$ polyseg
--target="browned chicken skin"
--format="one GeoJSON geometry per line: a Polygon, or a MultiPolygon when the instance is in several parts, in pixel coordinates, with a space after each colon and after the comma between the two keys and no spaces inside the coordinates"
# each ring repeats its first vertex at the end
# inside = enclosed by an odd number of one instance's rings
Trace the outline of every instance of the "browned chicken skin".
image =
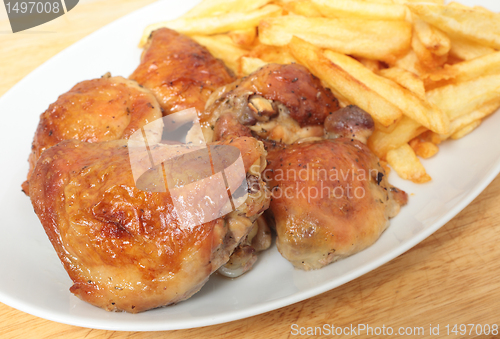
{"type": "Polygon", "coordinates": [[[337,100],[330,91],[322,86],[320,80],[315,77],[303,66],[296,64],[284,65],[270,64],[263,67],[250,75],[220,89],[211,97],[207,103],[205,120],[201,120],[209,134],[211,129],[217,128],[216,120],[228,113],[232,114],[240,124],[249,127],[261,137],[275,140],[286,139],[285,133],[296,134],[292,137],[300,136],[302,132],[323,135],[323,124],[327,116],[339,109],[337,100]],[[284,127],[289,130],[283,131],[284,127]]]}
{"type": "Polygon", "coordinates": [[[347,106],[330,115],[325,121],[325,134],[328,139],[309,141],[287,145],[274,143],[268,144],[268,167],[265,172],[265,178],[272,192],[271,204],[268,214],[272,218],[277,234],[277,245],[279,252],[296,267],[307,270],[320,268],[330,263],[358,252],[372,245],[389,225],[389,219],[397,215],[401,206],[407,204],[407,195],[389,184],[384,168],[380,164],[379,160],[364,144],[373,131],[374,125],[372,118],[365,112],[356,106],[347,106]]]}
{"type": "MultiPolygon", "coordinates": [[[[72,139],[89,142],[107,141],[130,137],[133,133],[145,125],[161,117],[161,111],[158,103],[152,93],[145,89],[140,87],[136,82],[119,77],[112,77],[106,75],[101,78],[80,82],[69,91],[61,95],[40,117],[40,121],[37,128],[32,145],[32,151],[29,157],[29,166],[28,181],[38,159],[42,152],[63,140],[72,139]]],[[[28,194],[29,188],[27,180],[23,185],[24,192],[28,194]]]]}
{"type": "MultiPolygon", "coordinates": [[[[255,135],[261,138],[290,142],[304,137],[317,136],[322,136],[325,119],[339,109],[338,102],[331,92],[322,86],[320,80],[313,76],[305,67],[295,64],[288,65],[268,64],[247,77],[219,89],[209,100],[207,104],[205,119],[202,123],[205,128],[204,132],[206,140],[229,140],[236,137],[255,135]]],[[[259,223],[254,226],[254,231],[260,234],[259,241],[255,242],[247,239],[235,252],[228,263],[221,268],[219,272],[230,277],[236,277],[249,270],[256,260],[256,252],[269,248],[271,241],[269,228],[265,219],[261,218],[259,223]]]]}
{"type": "Polygon", "coordinates": [[[401,204],[405,204],[406,194],[392,187],[388,182],[384,170],[380,165],[378,158],[362,143],[357,140],[341,138],[333,140],[325,140],[289,145],[269,151],[266,178],[272,193],[270,208],[275,224],[277,235],[277,244],[279,252],[296,267],[307,270],[320,268],[334,261],[365,249],[376,241],[389,224],[388,219],[397,215],[401,204]]]}
{"type": "MultiPolygon", "coordinates": [[[[229,144],[241,150],[245,171],[254,177],[254,184],[244,203],[226,216],[203,224],[182,228],[170,192],[155,192],[139,190],[134,182],[128,153],[134,150],[128,147],[126,140],[96,143],[86,143],[73,140],[64,141],[43,153],[34,170],[30,185],[30,197],[35,210],[47,234],[64,266],[74,283],[70,290],[81,299],[107,310],[122,310],[134,313],[182,301],[198,291],[212,273],[227,261],[235,248],[249,233],[256,218],[268,207],[269,199],[265,184],[260,177],[265,165],[265,152],[262,144],[253,138],[238,138],[229,144]]],[[[198,192],[201,198],[210,193],[212,187],[200,186],[198,192]]],[[[196,166],[176,169],[187,177],[196,166]]]]}
{"type": "Polygon", "coordinates": [[[130,77],[151,90],[156,96],[161,105],[165,115],[191,108],[196,108],[201,114],[204,110],[206,101],[212,93],[219,87],[234,81],[234,78],[222,62],[211,55],[207,49],[188,37],[167,28],[162,28],[152,32],[141,58],[141,63],[130,77]]]}
{"type": "MultiPolygon", "coordinates": [[[[268,166],[264,174],[272,193],[270,209],[265,213],[277,231],[277,245],[280,253],[296,267],[307,270],[320,268],[334,261],[358,252],[374,243],[389,224],[389,219],[397,214],[401,205],[407,204],[407,194],[389,185],[385,172],[378,159],[364,144],[373,131],[374,125],[372,118],[357,106],[349,106],[339,110],[337,103],[333,96],[301,66],[293,65],[284,66],[268,65],[239,82],[226,86],[208,108],[215,123],[213,136],[215,140],[230,138],[251,133],[263,138],[268,150],[268,166]],[[307,124],[318,125],[319,129],[303,129],[307,124]],[[278,91],[269,97],[268,90],[278,91]],[[302,74],[292,77],[285,74],[302,74]]],[[[240,251],[232,264],[241,263],[248,267],[254,254],[247,249],[240,251]]]]}

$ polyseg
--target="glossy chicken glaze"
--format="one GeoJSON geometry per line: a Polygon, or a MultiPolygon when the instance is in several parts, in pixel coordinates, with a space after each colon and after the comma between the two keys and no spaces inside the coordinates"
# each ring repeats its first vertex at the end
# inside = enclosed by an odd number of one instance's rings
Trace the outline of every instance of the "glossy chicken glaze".
{"type": "MultiPolygon", "coordinates": [[[[236,246],[250,231],[255,220],[268,206],[269,200],[265,184],[259,177],[265,166],[265,151],[262,144],[253,138],[240,138],[221,144],[231,144],[241,151],[245,169],[258,179],[244,204],[226,216],[198,226],[181,227],[169,192],[148,192],[137,189],[132,174],[126,140],[97,143],[88,143],[71,140],[64,141],[43,153],[34,170],[30,185],[30,197],[36,213],[64,266],[74,283],[70,290],[81,299],[107,310],[122,310],[134,313],[182,301],[198,291],[212,273],[226,262],[236,246]]],[[[210,194],[211,187],[197,186],[200,196],[210,194]]]]}
{"type": "Polygon", "coordinates": [[[386,175],[377,158],[365,144],[353,139],[339,138],[289,145],[277,145],[268,147],[268,166],[264,173],[272,194],[269,212],[266,213],[274,222],[277,234],[277,245],[279,252],[296,267],[306,270],[320,268],[332,262],[360,251],[374,243],[389,224],[389,218],[394,217],[399,211],[400,205],[406,204],[406,194],[394,188],[388,183],[386,175]]]}
{"type": "MultiPolygon", "coordinates": [[[[296,267],[307,270],[320,268],[334,261],[365,249],[376,241],[389,224],[389,219],[397,214],[401,205],[406,204],[407,194],[389,185],[386,175],[377,158],[364,143],[373,131],[374,125],[371,116],[354,105],[339,109],[335,98],[303,66],[293,65],[267,65],[246,78],[220,89],[219,98],[212,98],[206,106],[215,121],[213,136],[216,140],[253,134],[263,139],[268,151],[268,166],[264,174],[272,196],[269,210],[265,214],[270,224],[274,224],[277,232],[277,245],[279,252],[296,267]]],[[[241,248],[230,264],[241,271],[253,263],[253,253],[247,248],[241,248]]]]}
{"type": "MultiPolygon", "coordinates": [[[[252,126],[268,122],[280,115],[284,115],[290,118],[297,125],[297,129],[308,126],[318,126],[321,133],[324,121],[328,115],[339,109],[338,102],[331,92],[322,86],[320,80],[312,75],[304,66],[296,64],[282,65],[270,64],[263,67],[250,75],[220,89],[213,95],[207,103],[206,112],[202,120],[207,128],[214,129],[216,125],[216,120],[225,114],[229,113],[236,117],[239,123],[246,126],[252,126]]],[[[266,127],[266,133],[270,131],[270,127],[266,127]]],[[[265,134],[260,137],[269,136],[265,134]]]]}
{"type": "Polygon", "coordinates": [[[162,28],[152,32],[141,58],[141,63],[129,78],[134,80],[152,91],[156,96],[166,115],[190,108],[196,108],[199,112],[203,112],[207,99],[218,87],[228,84],[235,80],[223,63],[211,55],[207,49],[188,37],[167,28],[162,28]]]}
{"type": "MultiPolygon", "coordinates": [[[[129,137],[140,128],[162,116],[159,104],[151,92],[139,86],[136,82],[119,77],[112,77],[106,75],[102,78],[84,81],[79,83],[66,93],[62,94],[41,116],[32,145],[32,151],[29,157],[29,178],[42,152],[63,140],[72,139],[89,142],[95,142],[115,140],[129,137]]],[[[28,181],[23,184],[23,191],[28,194],[29,187],[28,181]]]]}

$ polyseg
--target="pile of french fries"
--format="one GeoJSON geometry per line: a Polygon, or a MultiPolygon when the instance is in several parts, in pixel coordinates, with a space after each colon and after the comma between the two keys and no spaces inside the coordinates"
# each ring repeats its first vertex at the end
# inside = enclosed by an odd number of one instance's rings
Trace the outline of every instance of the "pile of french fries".
{"type": "Polygon", "coordinates": [[[245,76],[268,63],[286,64],[295,62],[304,65],[336,95],[342,106],[354,104],[369,112],[375,121],[375,130],[368,143],[371,150],[383,160],[387,161],[400,177],[420,184],[432,180],[418,158],[433,157],[439,150],[438,145],[445,140],[462,138],[480,125],[482,120],[500,108],[500,15],[477,6],[472,8],[453,2],[446,5],[440,0],[288,0],[205,0],[179,19],[150,25],[146,28],[140,43],[145,44],[151,32],[159,27],[167,27],[188,35],[207,48],[216,57],[221,59],[239,76],[245,76]]]}

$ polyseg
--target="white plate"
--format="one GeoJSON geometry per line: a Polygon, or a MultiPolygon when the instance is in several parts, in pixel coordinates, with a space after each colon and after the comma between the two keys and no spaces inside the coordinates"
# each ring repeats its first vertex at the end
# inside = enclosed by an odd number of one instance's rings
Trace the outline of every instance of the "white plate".
{"type": "MultiPolygon", "coordinates": [[[[434,232],[456,215],[480,193],[500,172],[500,113],[489,118],[474,132],[463,139],[443,144],[437,157],[424,162],[433,180],[430,184],[416,185],[391,175],[390,182],[412,194],[409,205],[403,209],[375,245],[358,254],[317,271],[307,272],[296,270],[273,248],[264,253],[253,270],[234,281],[215,276],[192,298],[177,305],[137,314],[109,313],[79,300],[68,291],[71,281],[61,265],[36,216],[28,199],[21,191],[20,186],[28,170],[27,161],[31,141],[41,113],[61,94],[80,81],[100,76],[109,71],[114,75],[128,76],[138,64],[141,51],[136,47],[143,29],[147,24],[179,16],[194,5],[198,0],[186,0],[174,3],[167,1],[157,2],[111,24],[73,45],[44,64],[21,81],[0,99],[0,111],[2,115],[2,132],[0,136],[0,146],[2,158],[0,190],[0,234],[0,273],[0,301],[25,312],[51,320],[79,326],[112,330],[168,330],[197,327],[232,321],[269,311],[309,298],[348,282],[378,267],[406,251],[434,232]]],[[[497,0],[463,1],[466,5],[479,4],[500,12],[500,4],[497,0]]]]}

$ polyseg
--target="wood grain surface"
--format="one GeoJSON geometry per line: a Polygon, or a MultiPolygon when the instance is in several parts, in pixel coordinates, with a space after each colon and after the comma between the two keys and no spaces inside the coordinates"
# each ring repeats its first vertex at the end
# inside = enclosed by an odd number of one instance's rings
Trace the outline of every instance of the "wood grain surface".
{"type": "MultiPolygon", "coordinates": [[[[249,318],[224,324],[194,329],[165,332],[115,332],[82,328],[61,324],[38,318],[4,305],[0,303],[0,338],[209,338],[276,338],[293,337],[292,325],[296,323],[298,327],[321,326],[328,324],[345,327],[350,325],[367,324],[373,327],[390,326],[397,331],[399,327],[424,327],[425,335],[415,336],[427,338],[446,337],[446,324],[500,324],[500,206],[498,200],[500,196],[500,177],[497,177],[479,197],[457,216],[433,235],[406,253],[377,269],[349,283],[311,299],[277,310],[249,318]],[[429,324],[440,325],[440,335],[430,335],[429,324]]],[[[0,95],[45,61],[68,46],[108,23],[153,1],[149,0],[108,0],[81,4],[63,17],[25,32],[11,34],[8,22],[0,21],[0,95]]],[[[449,336],[461,338],[486,337],[500,337],[492,336],[467,335],[449,336]]],[[[345,335],[344,338],[359,337],[383,337],[362,335],[345,335]]]]}

